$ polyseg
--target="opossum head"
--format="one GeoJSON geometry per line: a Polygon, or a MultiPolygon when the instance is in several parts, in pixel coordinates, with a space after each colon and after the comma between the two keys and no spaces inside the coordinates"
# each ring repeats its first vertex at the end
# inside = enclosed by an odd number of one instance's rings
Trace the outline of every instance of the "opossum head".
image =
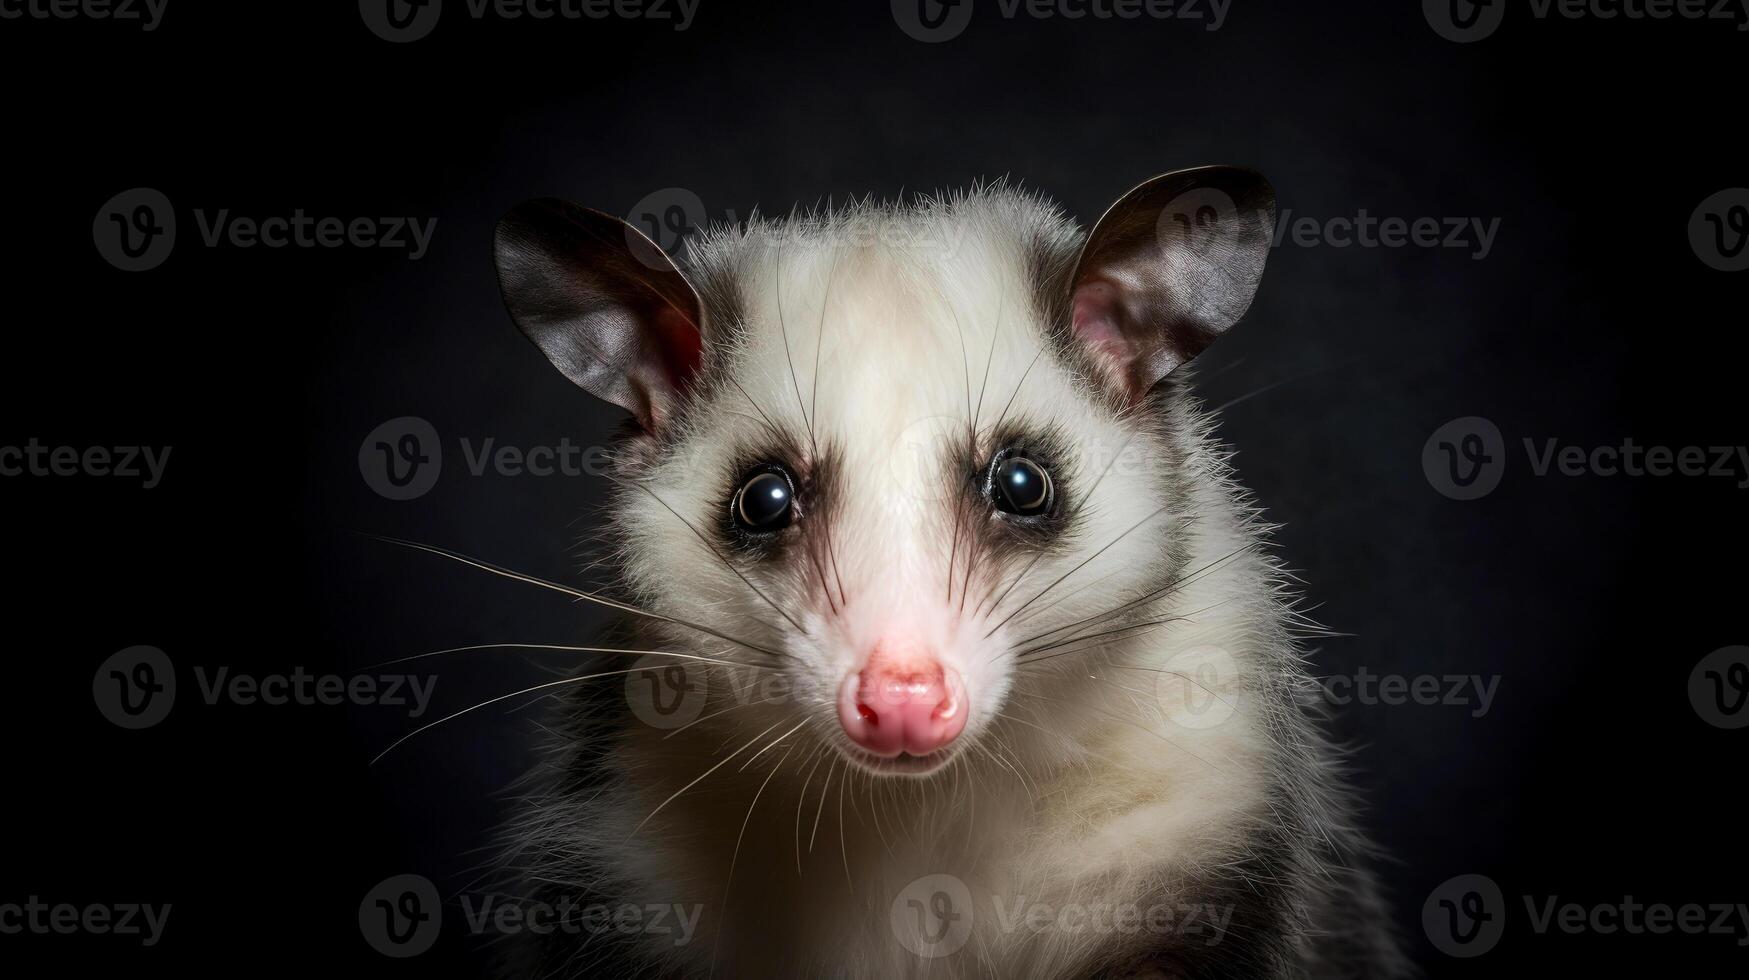
{"type": "Polygon", "coordinates": [[[722,723],[825,740],[872,773],[927,775],[976,743],[1015,696],[1071,702],[1086,673],[1071,666],[1084,650],[1139,640],[1182,523],[1158,383],[1196,356],[1247,309],[1266,261],[1274,195],[1257,173],[1215,166],[1159,176],[1124,195],[1086,235],[1038,198],[998,187],[902,206],[869,206],[722,229],[693,245],[684,269],[620,219],[554,200],[528,202],[500,222],[495,249],[504,293],[516,324],[571,381],[632,414],[611,491],[622,575],[640,608],[664,624],[690,672],[720,686],[728,663],[783,681],[776,695],[729,703],[722,723]]]}

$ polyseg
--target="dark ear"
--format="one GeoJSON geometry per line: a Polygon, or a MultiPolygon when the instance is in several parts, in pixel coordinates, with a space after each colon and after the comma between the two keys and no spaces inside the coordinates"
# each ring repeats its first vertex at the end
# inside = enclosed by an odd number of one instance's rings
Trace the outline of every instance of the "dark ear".
{"type": "Polygon", "coordinates": [[[1085,244],[1072,279],[1072,331],[1119,397],[1129,403],[1139,402],[1160,379],[1196,356],[1245,313],[1257,288],[1272,241],[1274,220],[1274,192],[1262,175],[1242,167],[1210,166],[1167,173],[1141,184],[1115,203],[1094,227],[1085,244]]]}
{"type": "Polygon", "coordinates": [[[544,199],[522,203],[498,222],[495,237],[495,259],[504,300],[516,325],[568,379],[597,397],[629,410],[647,432],[658,432],[697,373],[701,355],[700,308],[696,294],[670,259],[650,240],[618,218],[563,201],[544,199]]]}

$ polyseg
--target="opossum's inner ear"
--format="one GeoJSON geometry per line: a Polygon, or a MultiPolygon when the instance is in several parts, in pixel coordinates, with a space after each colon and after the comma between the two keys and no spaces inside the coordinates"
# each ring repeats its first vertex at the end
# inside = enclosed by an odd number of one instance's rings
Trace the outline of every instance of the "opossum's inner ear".
{"type": "Polygon", "coordinates": [[[1129,404],[1142,400],[1160,379],[1195,357],[1244,314],[1257,290],[1271,244],[1274,224],[1274,192],[1258,172],[1236,167],[1210,166],[1172,172],[1144,182],[1113,204],[1089,234],[1072,277],[1072,330],[1115,392],[1129,404]]]}
{"type": "Polygon", "coordinates": [[[630,411],[648,433],[659,431],[696,375],[701,358],[700,305],[696,293],[670,259],[653,242],[619,218],[559,200],[540,199],[518,205],[496,225],[495,260],[505,304],[518,327],[566,377],[595,396],[630,411]]]}

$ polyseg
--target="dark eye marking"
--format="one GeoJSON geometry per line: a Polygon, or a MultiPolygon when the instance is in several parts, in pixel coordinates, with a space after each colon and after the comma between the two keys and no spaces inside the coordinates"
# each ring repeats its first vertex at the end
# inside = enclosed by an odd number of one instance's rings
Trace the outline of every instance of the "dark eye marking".
{"type": "Polygon", "coordinates": [[[790,525],[795,515],[795,492],[794,483],[787,470],[778,464],[765,464],[745,474],[730,502],[730,515],[735,528],[749,535],[763,536],[773,534],[790,525]]]}

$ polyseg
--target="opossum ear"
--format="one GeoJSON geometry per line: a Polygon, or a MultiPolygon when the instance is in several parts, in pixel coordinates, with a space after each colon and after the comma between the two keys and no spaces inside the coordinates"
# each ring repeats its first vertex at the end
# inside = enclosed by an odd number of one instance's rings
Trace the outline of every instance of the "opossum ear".
{"type": "Polygon", "coordinates": [[[1274,221],[1274,192],[1258,172],[1236,167],[1209,166],[1172,172],[1144,182],[1113,204],[1089,234],[1072,277],[1071,331],[1120,398],[1130,404],[1142,400],[1160,379],[1195,357],[1245,313],[1257,289],[1271,244],[1274,221]]]}
{"type": "Polygon", "coordinates": [[[647,432],[658,432],[697,373],[701,355],[700,306],[697,295],[671,260],[648,238],[618,218],[563,201],[544,199],[522,203],[498,222],[495,237],[495,260],[504,301],[516,325],[568,379],[597,397],[629,410],[647,432]]]}

